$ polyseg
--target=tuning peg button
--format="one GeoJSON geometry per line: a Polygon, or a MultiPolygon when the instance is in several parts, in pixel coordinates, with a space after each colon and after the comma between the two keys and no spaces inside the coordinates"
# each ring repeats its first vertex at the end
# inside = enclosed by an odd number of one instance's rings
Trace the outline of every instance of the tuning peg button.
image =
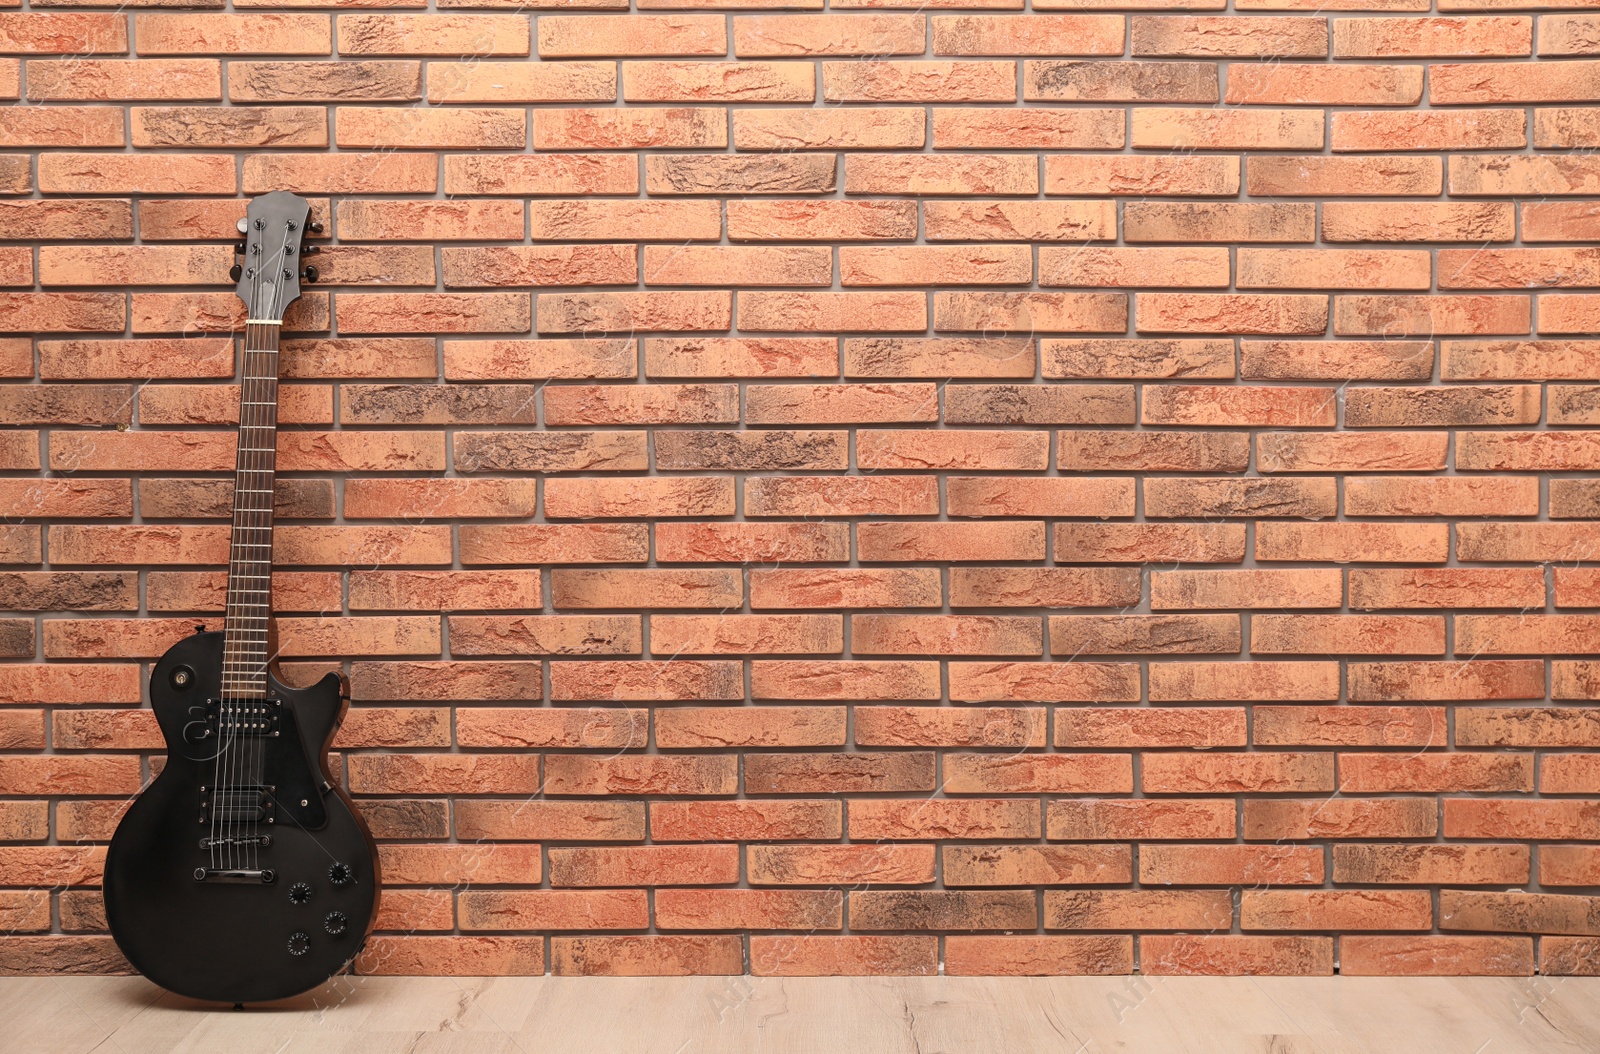
{"type": "Polygon", "coordinates": [[[309,232],[319,234],[324,231],[324,224],[319,221],[311,221],[308,225],[309,232]]]}
{"type": "Polygon", "coordinates": [[[248,219],[242,218],[237,221],[236,227],[239,233],[243,234],[248,232],[249,228],[248,219]]]}
{"type": "Polygon", "coordinates": [[[230,279],[236,282],[242,277],[242,267],[238,264],[234,264],[229,271],[229,275],[230,279]]]}
{"type": "Polygon", "coordinates": [[[319,274],[318,268],[312,265],[307,265],[301,272],[302,277],[309,283],[314,283],[318,280],[319,274]]]}

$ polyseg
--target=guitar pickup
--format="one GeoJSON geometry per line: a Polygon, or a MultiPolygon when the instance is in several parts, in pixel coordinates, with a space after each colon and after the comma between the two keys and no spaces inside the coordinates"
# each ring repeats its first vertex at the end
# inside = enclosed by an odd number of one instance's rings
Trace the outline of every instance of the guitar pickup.
{"type": "Polygon", "coordinates": [[[279,737],[281,730],[281,700],[268,698],[257,700],[230,700],[225,707],[221,700],[206,699],[203,739],[220,735],[231,738],[240,736],[279,737]]]}
{"type": "Polygon", "coordinates": [[[200,789],[199,823],[275,823],[275,785],[247,785],[218,788],[203,785],[200,789]]]}

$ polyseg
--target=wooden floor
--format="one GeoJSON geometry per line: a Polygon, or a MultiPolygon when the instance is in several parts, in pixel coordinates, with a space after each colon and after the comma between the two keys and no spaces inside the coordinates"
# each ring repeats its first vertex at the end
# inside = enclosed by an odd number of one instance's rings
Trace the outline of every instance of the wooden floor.
{"type": "Polygon", "coordinates": [[[1160,978],[857,978],[823,979],[683,978],[348,978],[292,1002],[234,1012],[206,1007],[164,994],[140,978],[0,978],[0,1051],[22,1054],[139,1054],[183,1051],[198,1054],[604,1054],[967,1054],[973,1052],[1284,1054],[1492,1054],[1600,1051],[1600,979],[1160,978]]]}

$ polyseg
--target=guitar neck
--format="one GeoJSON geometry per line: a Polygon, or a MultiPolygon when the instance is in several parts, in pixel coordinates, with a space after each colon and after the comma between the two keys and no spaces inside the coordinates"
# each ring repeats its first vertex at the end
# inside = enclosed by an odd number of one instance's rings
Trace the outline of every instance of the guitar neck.
{"type": "Polygon", "coordinates": [[[271,578],[277,413],[279,324],[251,320],[246,326],[242,377],[238,447],[226,609],[223,680],[224,694],[231,697],[264,698],[267,688],[268,634],[271,611],[271,578]]]}

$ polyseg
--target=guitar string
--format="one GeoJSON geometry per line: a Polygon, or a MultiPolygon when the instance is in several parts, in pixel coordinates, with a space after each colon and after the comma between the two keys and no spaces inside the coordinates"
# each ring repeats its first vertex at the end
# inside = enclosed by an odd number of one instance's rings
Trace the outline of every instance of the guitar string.
{"type": "MultiPolygon", "coordinates": [[[[239,473],[244,461],[247,443],[242,426],[242,415],[236,462],[233,523],[230,531],[227,592],[225,604],[221,682],[218,697],[214,750],[216,761],[216,772],[213,782],[210,808],[212,820],[210,846],[213,871],[219,867],[219,854],[226,863],[226,851],[220,841],[222,814],[228,800],[223,777],[224,755],[230,737],[228,727],[228,707],[231,680],[232,652],[230,626],[234,601],[233,584],[236,580],[238,544],[240,540],[238,506],[241,496],[238,490],[239,473]]],[[[241,385],[248,374],[249,325],[247,320],[241,374],[241,385]]],[[[243,234],[248,245],[249,227],[243,234]]],[[[242,262],[248,266],[249,260],[247,254],[242,262]]]]}
{"type": "MultiPolygon", "coordinates": [[[[246,564],[248,513],[244,503],[249,500],[248,467],[254,442],[250,434],[246,389],[252,372],[251,351],[251,329],[247,315],[241,388],[239,447],[235,484],[235,515],[233,535],[230,546],[230,586],[225,627],[223,722],[226,735],[228,785],[220,806],[228,809],[224,821],[222,855],[230,869],[236,866],[232,807],[234,803],[233,776],[238,748],[237,716],[242,638],[239,615],[246,564]]],[[[260,268],[256,267],[251,277],[252,295],[248,311],[252,316],[260,295],[260,268]]]]}
{"type": "MultiPolygon", "coordinates": [[[[230,567],[238,588],[230,590],[225,628],[231,623],[232,632],[225,635],[223,712],[227,730],[226,793],[222,804],[228,811],[223,823],[223,857],[231,870],[243,862],[236,839],[243,822],[234,812],[235,798],[243,799],[243,786],[236,784],[235,772],[242,769],[240,732],[241,683],[247,676],[247,658],[240,656],[246,649],[242,612],[246,575],[249,570],[250,537],[251,463],[259,439],[251,434],[254,426],[247,391],[253,371],[251,329],[247,316],[244,367],[241,378],[240,447],[235,480],[235,528],[230,550],[230,567]]],[[[250,313],[254,316],[260,301],[264,266],[254,267],[250,313]]]]}
{"type": "MultiPolygon", "coordinates": [[[[250,783],[249,754],[251,743],[247,725],[247,711],[255,694],[256,674],[252,668],[257,633],[245,597],[254,595],[241,592],[235,606],[235,618],[238,624],[235,670],[235,755],[241,778],[238,789],[241,808],[235,815],[238,830],[230,837],[229,847],[237,862],[235,866],[243,866],[248,860],[247,847],[240,842],[249,823],[250,783]]],[[[260,326],[256,326],[256,341],[246,341],[247,368],[241,390],[241,426],[248,424],[250,436],[247,447],[251,456],[242,460],[244,470],[237,485],[245,488],[247,498],[241,505],[241,521],[248,539],[240,563],[251,576],[241,580],[246,583],[255,583],[254,573],[270,574],[270,562],[263,570],[258,560],[255,502],[260,498],[256,466],[265,455],[265,439],[260,433],[259,410],[247,389],[259,385],[259,360],[248,356],[259,356],[260,352],[249,347],[261,340],[260,326]]],[[[255,302],[251,306],[252,315],[257,319],[267,260],[264,255],[257,269],[255,302]]],[[[265,231],[263,227],[262,243],[264,249],[265,231]]]]}
{"type": "MultiPolygon", "coordinates": [[[[274,417],[278,392],[278,335],[271,326],[261,327],[271,334],[272,350],[264,349],[259,353],[267,357],[269,369],[261,372],[260,415],[264,423],[270,411],[274,417]]],[[[271,310],[265,319],[278,319],[284,286],[288,280],[281,272],[287,271],[288,258],[287,247],[294,227],[286,223],[275,269],[271,310]]],[[[250,741],[250,777],[260,788],[263,813],[270,805],[269,799],[275,796],[264,787],[264,763],[266,751],[266,732],[264,726],[258,730],[260,742],[250,741]]],[[[270,593],[261,594],[262,626],[260,653],[261,712],[258,716],[264,722],[266,717],[268,689],[267,665],[268,661],[266,628],[269,616],[270,593]]],[[[266,545],[271,546],[272,494],[264,495],[258,514],[266,545]]],[[[261,490],[272,490],[268,481],[275,477],[275,441],[274,449],[261,454],[261,490]]],[[[249,854],[252,869],[259,865],[259,829],[261,817],[253,817],[249,854]]],[[[268,576],[265,587],[270,589],[271,551],[268,547],[264,574],[268,576]]]]}

